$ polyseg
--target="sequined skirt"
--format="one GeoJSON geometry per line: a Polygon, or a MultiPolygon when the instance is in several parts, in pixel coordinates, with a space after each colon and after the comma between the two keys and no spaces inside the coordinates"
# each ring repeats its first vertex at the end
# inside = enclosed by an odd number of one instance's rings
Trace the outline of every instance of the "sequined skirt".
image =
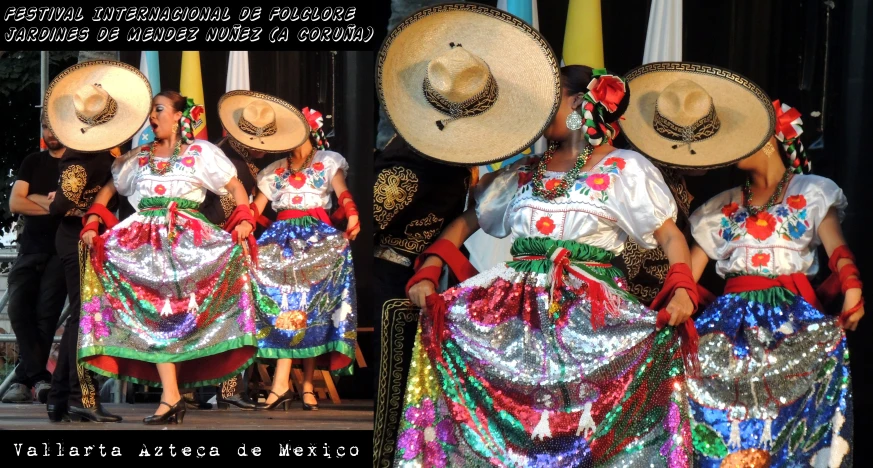
{"type": "MultiPolygon", "coordinates": [[[[517,260],[488,270],[441,294],[447,305],[444,339],[437,342],[428,315],[421,319],[409,374],[395,460],[395,466],[538,466],[559,467],[582,466],[689,466],[691,454],[690,424],[679,338],[673,327],[655,331],[656,314],[615,288],[621,273],[607,265],[585,269],[596,278],[611,286],[615,307],[596,328],[592,323],[592,301],[579,279],[567,274],[558,293],[563,299],[553,308],[548,260],[517,260]]],[[[590,260],[602,265],[611,259],[609,252],[572,242],[538,238],[516,240],[513,249],[515,258],[545,257],[557,245],[570,251],[571,260],[579,265],[590,260]]]]}
{"type": "Polygon", "coordinates": [[[351,375],[355,353],[356,329],[357,324],[355,278],[350,245],[339,230],[311,216],[275,221],[258,240],[259,265],[255,273],[263,299],[257,318],[258,358],[304,358],[317,357],[316,364],[319,368],[331,370],[338,375],[351,375]]]}
{"type": "Polygon", "coordinates": [[[697,462],[702,467],[718,467],[727,456],[737,460],[769,459],[771,467],[802,466],[851,466],[850,446],[852,438],[850,373],[845,335],[834,317],[826,316],[803,299],[781,288],[772,288],[766,290],[722,295],[695,320],[700,336],[699,354],[703,378],[688,380],[691,407],[694,419],[693,433],[697,462]]]}
{"type": "Polygon", "coordinates": [[[177,377],[180,388],[217,384],[238,373],[252,362],[256,353],[255,322],[256,287],[250,272],[250,261],[240,246],[233,243],[230,235],[209,222],[194,209],[198,204],[185,200],[145,199],[140,203],[141,210],[102,235],[105,254],[84,254],[81,286],[82,304],[79,339],[79,358],[85,366],[101,374],[151,386],[161,386],[155,363],[177,363],[177,377]]]}

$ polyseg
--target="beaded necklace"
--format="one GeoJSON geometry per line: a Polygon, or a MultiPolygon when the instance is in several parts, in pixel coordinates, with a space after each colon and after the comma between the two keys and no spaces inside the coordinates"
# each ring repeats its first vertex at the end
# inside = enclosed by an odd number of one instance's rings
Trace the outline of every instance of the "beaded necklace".
{"type": "Polygon", "coordinates": [[[313,147],[312,151],[310,153],[307,157],[303,165],[298,170],[294,170],[292,163],[293,152],[289,154],[286,158],[290,175],[292,176],[302,171],[307,168],[310,164],[317,150],[313,147]]]}
{"type": "Polygon", "coordinates": [[[793,172],[791,167],[789,166],[779,182],[775,191],[768,200],[764,206],[760,207],[755,207],[751,205],[752,196],[751,185],[751,179],[747,177],[743,190],[743,200],[744,206],[752,217],[763,211],[765,212],[769,210],[781,196],[786,184],[791,177],[793,172]]]}
{"type": "Polygon", "coordinates": [[[148,164],[152,174],[157,175],[164,175],[171,170],[174,164],[178,161],[181,150],[182,142],[180,138],[176,143],[173,153],[167,162],[163,169],[158,169],[155,160],[155,154],[156,142],[154,141],[150,144],[148,164]]]}
{"type": "Polygon", "coordinates": [[[553,143],[545,153],[535,169],[533,177],[534,195],[547,200],[552,200],[566,195],[572,183],[577,179],[582,168],[587,162],[594,149],[593,146],[587,146],[578,156],[574,167],[563,176],[555,188],[550,190],[545,188],[543,180],[547,165],[553,158],[559,145],[553,143]]]}

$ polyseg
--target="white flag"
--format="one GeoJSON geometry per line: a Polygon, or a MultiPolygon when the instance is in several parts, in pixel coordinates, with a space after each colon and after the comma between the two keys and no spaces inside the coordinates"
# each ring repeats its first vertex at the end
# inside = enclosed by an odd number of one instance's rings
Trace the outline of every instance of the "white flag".
{"type": "Polygon", "coordinates": [[[226,91],[241,90],[250,90],[250,81],[249,70],[248,51],[231,51],[229,56],[227,77],[226,84],[226,91]]]}
{"type": "Polygon", "coordinates": [[[643,62],[645,64],[654,62],[671,61],[682,61],[682,0],[653,0],[651,6],[643,62]]]}

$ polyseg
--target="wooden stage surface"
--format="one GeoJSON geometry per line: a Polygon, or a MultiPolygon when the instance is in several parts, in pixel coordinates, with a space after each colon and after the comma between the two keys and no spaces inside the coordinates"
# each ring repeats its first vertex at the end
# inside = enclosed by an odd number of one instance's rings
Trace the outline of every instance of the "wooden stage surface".
{"type": "Polygon", "coordinates": [[[344,400],[339,405],[326,401],[319,401],[319,411],[306,411],[301,408],[300,401],[295,400],[288,411],[244,411],[235,407],[225,410],[199,410],[187,409],[183,425],[147,426],[142,423],[143,418],[154,413],[159,403],[114,404],[102,403],[107,410],[122,417],[122,421],[118,423],[65,422],[52,424],[48,419],[44,404],[0,404],[0,430],[139,430],[148,429],[244,430],[373,430],[373,400],[344,400]]]}

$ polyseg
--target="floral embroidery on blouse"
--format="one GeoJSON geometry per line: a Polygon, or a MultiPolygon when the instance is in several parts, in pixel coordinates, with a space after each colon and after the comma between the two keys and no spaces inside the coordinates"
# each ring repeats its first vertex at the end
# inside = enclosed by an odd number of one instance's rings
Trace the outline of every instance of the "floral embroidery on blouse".
{"type": "MultiPolygon", "coordinates": [[[[591,201],[607,202],[609,198],[608,189],[613,184],[615,177],[619,175],[626,165],[625,159],[618,157],[609,157],[591,171],[580,174],[572,190],[589,197],[591,201]]],[[[527,164],[519,168],[518,179],[518,186],[522,194],[532,190],[533,173],[540,158],[534,158],[527,164]]],[[[548,190],[553,190],[560,182],[561,178],[552,178],[544,180],[544,187],[548,190]]]]}
{"type": "Polygon", "coordinates": [[[278,168],[274,171],[273,180],[273,186],[276,191],[280,191],[283,188],[290,185],[296,189],[300,189],[306,185],[320,190],[326,184],[325,168],[324,164],[320,162],[316,162],[311,166],[300,172],[292,173],[283,167],[278,168]]]}
{"type": "Polygon", "coordinates": [[[810,226],[807,216],[807,203],[803,194],[788,197],[784,203],[775,207],[774,214],[769,212],[760,212],[756,215],[750,215],[744,210],[740,211],[738,203],[734,202],[723,206],[721,211],[723,215],[720,224],[719,236],[728,242],[740,240],[747,235],[759,241],[767,241],[775,232],[783,239],[788,241],[798,239],[807,231],[810,226]]]}

